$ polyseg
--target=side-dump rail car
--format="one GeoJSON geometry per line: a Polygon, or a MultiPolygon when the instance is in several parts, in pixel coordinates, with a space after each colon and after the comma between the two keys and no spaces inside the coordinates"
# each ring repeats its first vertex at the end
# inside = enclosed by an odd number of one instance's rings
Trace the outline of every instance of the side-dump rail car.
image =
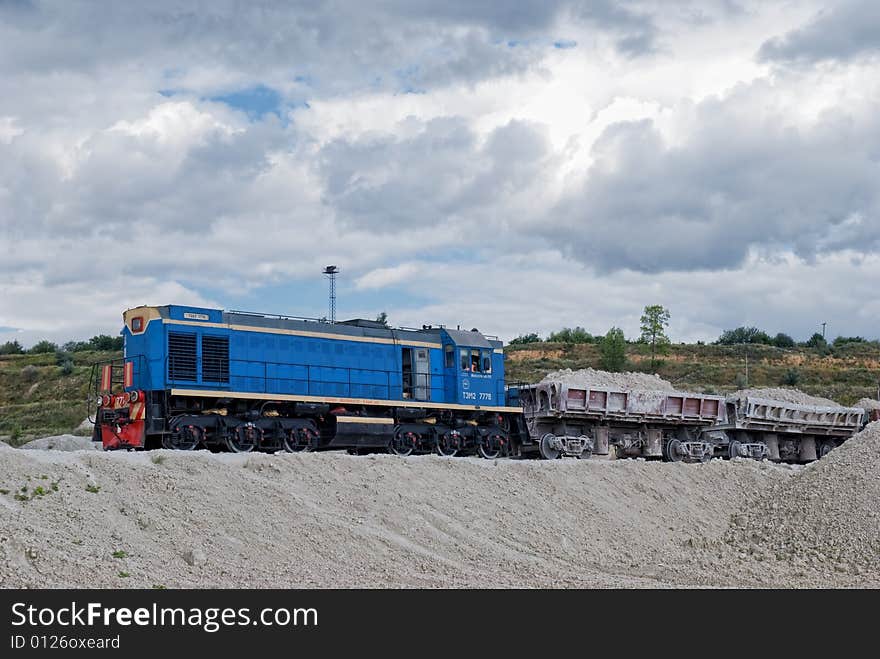
{"type": "Polygon", "coordinates": [[[823,456],[862,428],[866,414],[864,409],[855,407],[819,406],[805,405],[749,396],[729,397],[726,402],[727,421],[713,429],[716,443],[722,446],[729,457],[745,457],[766,458],[779,461],[808,462],[823,456]]]}
{"type": "Polygon", "coordinates": [[[722,397],[697,393],[614,389],[573,386],[561,381],[550,381],[518,388],[516,394],[522,405],[530,438],[542,456],[549,459],[561,456],[587,456],[591,454],[656,458],[662,457],[671,460],[709,460],[714,454],[714,446],[700,434],[702,430],[723,420],[725,411],[722,397]]]}

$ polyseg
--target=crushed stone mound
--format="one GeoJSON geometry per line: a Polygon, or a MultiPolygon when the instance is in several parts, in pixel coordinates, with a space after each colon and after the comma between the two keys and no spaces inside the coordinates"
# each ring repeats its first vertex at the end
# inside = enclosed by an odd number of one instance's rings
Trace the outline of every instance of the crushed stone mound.
{"type": "Polygon", "coordinates": [[[825,398],[813,396],[796,389],[782,388],[754,388],[739,390],[728,396],[732,399],[737,398],[751,397],[762,398],[801,405],[819,406],[822,407],[841,407],[841,405],[835,401],[825,398]]]}
{"type": "Polygon", "coordinates": [[[92,442],[90,437],[77,436],[69,434],[46,437],[35,439],[20,446],[21,449],[48,450],[64,451],[95,450],[98,448],[97,444],[92,442]]]}
{"type": "Polygon", "coordinates": [[[635,372],[613,373],[589,368],[579,370],[565,369],[551,372],[544,378],[542,382],[561,381],[571,386],[590,388],[614,389],[623,390],[676,391],[672,383],[661,378],[657,375],[635,372]]]}
{"type": "Polygon", "coordinates": [[[875,422],[818,461],[808,465],[791,478],[779,483],[754,501],[742,514],[734,516],[733,523],[727,537],[728,542],[758,559],[789,565],[793,573],[809,569],[855,576],[865,584],[880,572],[880,422],[875,422]]]}
{"type": "Polygon", "coordinates": [[[880,401],[868,398],[864,398],[859,400],[855,407],[860,407],[866,410],[880,410],[880,401]]]}
{"type": "MultiPolygon", "coordinates": [[[[623,460],[490,461],[473,458],[351,456],[337,452],[294,454],[216,454],[205,451],[99,452],[24,451],[0,447],[0,560],[0,587],[265,587],[537,587],[792,586],[789,571],[769,572],[764,564],[735,565],[712,554],[723,544],[731,510],[743,510],[757,493],[794,474],[788,467],[750,460],[716,461],[700,465],[623,460]]],[[[843,575],[833,573],[821,583],[836,587],[843,575]]]]}

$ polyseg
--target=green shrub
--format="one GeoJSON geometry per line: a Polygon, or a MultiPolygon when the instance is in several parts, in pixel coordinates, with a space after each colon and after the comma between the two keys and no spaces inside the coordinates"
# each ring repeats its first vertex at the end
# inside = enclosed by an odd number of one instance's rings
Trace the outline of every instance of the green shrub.
{"type": "Polygon", "coordinates": [[[58,350],[58,346],[54,343],[50,341],[46,340],[42,340],[30,348],[29,352],[32,354],[42,354],[55,352],[58,350]]]}
{"type": "Polygon", "coordinates": [[[602,369],[612,372],[618,372],[623,371],[626,365],[626,340],[623,332],[620,328],[612,327],[600,342],[600,361],[602,369]]]}
{"type": "Polygon", "coordinates": [[[782,379],[781,384],[790,386],[794,386],[798,385],[801,379],[801,373],[797,369],[791,368],[785,372],[782,379]]]}
{"type": "Polygon", "coordinates": [[[36,366],[32,365],[27,365],[21,370],[20,375],[21,379],[25,382],[33,382],[38,378],[39,372],[36,366]]]}
{"type": "Polygon", "coordinates": [[[25,352],[23,347],[21,345],[17,340],[12,340],[0,345],[0,355],[22,354],[25,352]]]}

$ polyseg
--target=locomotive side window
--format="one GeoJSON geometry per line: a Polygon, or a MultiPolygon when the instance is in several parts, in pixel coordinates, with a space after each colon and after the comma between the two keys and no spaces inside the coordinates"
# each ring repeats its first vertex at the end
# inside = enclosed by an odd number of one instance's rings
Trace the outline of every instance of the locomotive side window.
{"type": "Polygon", "coordinates": [[[446,345],[444,351],[444,364],[445,368],[450,368],[454,367],[454,354],[455,348],[451,345],[446,345]]]}
{"type": "Polygon", "coordinates": [[[480,372],[480,351],[475,349],[471,351],[471,372],[480,372]]]}
{"type": "Polygon", "coordinates": [[[492,373],[492,363],[491,352],[484,350],[482,353],[482,372],[487,373],[492,373]]]}
{"type": "Polygon", "coordinates": [[[462,371],[470,371],[470,351],[464,348],[460,350],[460,362],[462,371]]]}

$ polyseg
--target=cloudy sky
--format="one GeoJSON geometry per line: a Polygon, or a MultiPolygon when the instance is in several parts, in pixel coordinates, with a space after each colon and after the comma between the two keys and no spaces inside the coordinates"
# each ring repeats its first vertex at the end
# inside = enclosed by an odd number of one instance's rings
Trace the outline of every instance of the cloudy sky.
{"type": "Polygon", "coordinates": [[[384,309],[396,325],[459,324],[503,337],[579,324],[598,334],[615,324],[634,336],[643,306],[661,303],[672,311],[671,337],[679,342],[715,338],[724,329],[746,324],[805,338],[827,320],[829,334],[880,336],[880,5],[874,0],[697,0],[558,2],[554,0],[387,0],[375,2],[109,2],[0,0],[0,340],[69,339],[119,331],[123,309],[142,304],[182,303],[309,316],[326,315],[325,264],[340,266],[339,317],[373,317],[384,309]]]}

